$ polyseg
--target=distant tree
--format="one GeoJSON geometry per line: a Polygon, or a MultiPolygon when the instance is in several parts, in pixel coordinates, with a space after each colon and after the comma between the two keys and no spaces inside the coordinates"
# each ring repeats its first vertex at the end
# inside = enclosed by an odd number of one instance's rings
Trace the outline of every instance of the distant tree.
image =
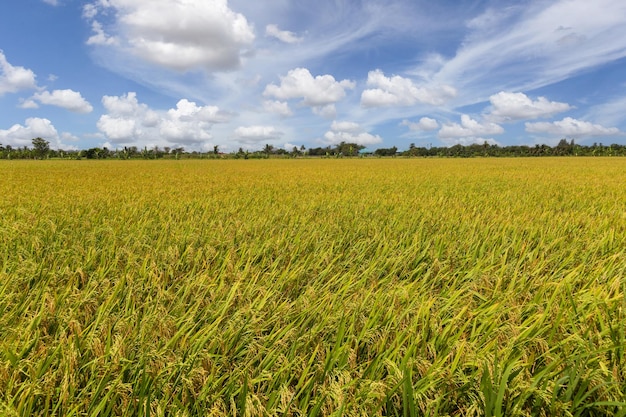
{"type": "Polygon", "coordinates": [[[95,148],[91,148],[85,151],[84,152],[83,154],[86,159],[100,159],[101,157],[102,151],[100,148],[96,147],[95,148]]]}
{"type": "Polygon", "coordinates": [[[266,144],[263,151],[267,156],[268,158],[270,154],[274,152],[274,147],[271,145],[270,144],[266,144]]]}
{"type": "Polygon", "coordinates": [[[219,147],[218,145],[214,145],[213,149],[213,153],[214,155],[218,155],[219,153],[219,147]]]}
{"type": "Polygon", "coordinates": [[[235,158],[237,159],[244,158],[242,159],[247,159],[249,158],[249,154],[248,150],[245,150],[245,152],[241,146],[235,154],[235,158]]]}
{"type": "Polygon", "coordinates": [[[148,150],[147,146],[144,146],[144,148],[141,152],[142,157],[145,159],[152,159],[152,154],[153,154],[152,150],[148,150]]]}
{"type": "Polygon", "coordinates": [[[380,148],[375,150],[374,154],[378,156],[395,156],[397,152],[397,147],[393,146],[395,147],[389,148],[380,148]]]}
{"type": "Polygon", "coordinates": [[[344,156],[357,156],[360,150],[365,148],[364,146],[356,144],[357,143],[350,143],[342,142],[336,147],[335,152],[338,154],[344,156]]]}
{"type": "Polygon", "coordinates": [[[330,147],[322,148],[323,147],[319,147],[317,148],[311,148],[308,150],[308,154],[311,156],[322,156],[326,155],[331,151],[330,147]]]}
{"type": "Polygon", "coordinates": [[[49,142],[44,139],[40,137],[39,137],[32,139],[33,148],[35,157],[42,159],[46,157],[50,151],[49,142]]]}
{"type": "Polygon", "coordinates": [[[554,153],[557,155],[569,155],[573,154],[574,146],[574,141],[569,142],[564,138],[559,141],[559,142],[556,147],[554,153]]]}

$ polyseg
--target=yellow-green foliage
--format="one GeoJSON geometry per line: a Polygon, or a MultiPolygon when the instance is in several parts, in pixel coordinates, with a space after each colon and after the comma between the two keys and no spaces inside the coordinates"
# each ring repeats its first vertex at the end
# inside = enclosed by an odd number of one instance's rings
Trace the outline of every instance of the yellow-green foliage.
{"type": "Polygon", "coordinates": [[[626,159],[564,159],[380,160],[79,161],[1,162],[0,168],[0,414],[84,416],[133,415],[215,416],[316,415],[625,415],[626,386],[625,330],[626,324],[626,159]]]}

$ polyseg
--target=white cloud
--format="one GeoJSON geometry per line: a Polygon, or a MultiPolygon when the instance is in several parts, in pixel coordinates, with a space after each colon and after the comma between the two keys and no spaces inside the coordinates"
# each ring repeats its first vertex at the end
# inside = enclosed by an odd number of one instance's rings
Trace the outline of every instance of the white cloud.
{"type": "Polygon", "coordinates": [[[329,119],[333,119],[336,117],[337,113],[336,106],[333,104],[326,104],[328,105],[313,107],[312,109],[313,113],[325,118],[329,119]]]}
{"type": "Polygon", "coordinates": [[[195,102],[188,101],[187,99],[182,99],[177,104],[176,109],[169,109],[168,114],[172,120],[176,120],[184,122],[195,121],[213,123],[223,123],[229,121],[231,117],[229,113],[222,111],[216,106],[197,106],[195,102]]]}
{"type": "Polygon", "coordinates": [[[20,99],[20,103],[17,107],[24,109],[35,109],[39,108],[39,105],[32,99],[20,99]]]}
{"type": "Polygon", "coordinates": [[[143,111],[147,109],[147,105],[139,103],[136,97],[136,92],[130,92],[123,96],[104,96],[102,99],[102,103],[107,111],[114,116],[130,116],[143,111]]]}
{"type": "Polygon", "coordinates": [[[478,30],[492,30],[497,26],[499,22],[508,19],[518,11],[515,7],[507,7],[500,9],[491,8],[488,8],[481,14],[472,18],[468,21],[466,21],[466,25],[469,29],[478,30]]]}
{"type": "Polygon", "coordinates": [[[538,97],[536,101],[531,100],[528,96],[522,93],[512,93],[502,91],[490,97],[490,101],[492,105],[491,113],[488,115],[489,119],[498,122],[503,122],[527,119],[534,119],[544,117],[548,117],[571,109],[570,104],[550,101],[543,97],[538,97]]]}
{"type": "Polygon", "coordinates": [[[27,118],[24,125],[16,124],[6,130],[0,129],[0,142],[4,145],[10,145],[14,147],[21,147],[25,146],[31,148],[33,138],[41,137],[49,142],[51,148],[55,149],[76,150],[75,146],[63,143],[68,140],[74,142],[79,139],[71,134],[64,132],[60,136],[50,120],[43,118],[27,118]]]}
{"type": "Polygon", "coordinates": [[[97,124],[98,129],[110,140],[121,143],[130,143],[143,140],[144,133],[140,129],[136,129],[136,122],[134,119],[130,119],[118,117],[114,117],[109,115],[102,115],[97,124]]]}
{"type": "Polygon", "coordinates": [[[101,10],[112,9],[116,21],[108,28],[115,34],[111,37],[106,35],[100,24],[92,26],[95,34],[87,41],[93,44],[113,43],[112,39],[118,39],[123,52],[129,51],[134,55],[154,64],[170,69],[181,71],[204,69],[209,71],[232,70],[240,66],[242,56],[252,44],[255,38],[253,28],[242,14],[236,13],[229,8],[227,0],[185,1],[157,0],[101,0],[83,7],[83,16],[89,20],[94,19],[101,10]]]}
{"type": "Polygon", "coordinates": [[[54,6],[58,6],[59,4],[58,0],[43,0],[44,3],[54,6]]]}
{"type": "Polygon", "coordinates": [[[50,145],[51,148],[56,149],[60,149],[68,151],[72,150],[76,151],[80,149],[75,145],[70,143],[76,143],[80,141],[80,138],[68,132],[63,132],[56,138],[52,138],[50,145]]]}
{"type": "Polygon", "coordinates": [[[94,34],[88,38],[86,43],[89,45],[116,45],[120,42],[118,39],[105,33],[105,32],[102,26],[99,22],[94,20],[92,23],[92,30],[94,34]]]}
{"type": "Polygon", "coordinates": [[[417,103],[436,105],[444,104],[447,100],[455,97],[457,93],[455,89],[448,85],[438,85],[418,86],[411,79],[402,77],[397,75],[390,77],[385,76],[381,70],[375,70],[368,73],[367,85],[376,88],[364,90],[361,97],[361,104],[366,107],[393,106],[411,106],[417,103]]]}
{"type": "Polygon", "coordinates": [[[324,138],[325,141],[330,144],[338,144],[342,142],[353,143],[366,146],[380,143],[384,140],[378,135],[373,135],[364,131],[362,127],[358,124],[353,122],[345,122],[347,121],[340,122],[334,121],[329,131],[325,133],[324,138]]]}
{"type": "Polygon", "coordinates": [[[119,145],[165,146],[178,145],[199,146],[212,139],[211,130],[214,124],[230,121],[231,115],[214,106],[199,106],[195,103],[185,99],[180,100],[174,108],[164,111],[153,110],[143,103],[139,103],[135,92],[130,92],[123,96],[104,96],[102,102],[108,113],[100,117],[97,126],[109,141],[119,145]]]}
{"type": "Polygon", "coordinates": [[[626,56],[626,2],[615,0],[597,0],[590,8],[588,0],[556,0],[545,2],[535,2],[511,7],[509,12],[494,12],[491,8],[469,25],[471,30],[454,57],[444,64],[433,78],[441,82],[452,80],[463,93],[466,100],[474,100],[489,91],[506,90],[510,91],[531,90],[560,81],[586,70],[626,56]]]}
{"type": "Polygon", "coordinates": [[[289,71],[287,75],[282,77],[280,86],[272,84],[268,85],[263,93],[265,97],[270,96],[282,100],[302,98],[302,103],[308,106],[321,108],[338,102],[346,97],[346,90],[355,88],[355,82],[348,80],[337,81],[332,75],[322,75],[313,77],[307,68],[297,68],[289,71]]]}
{"type": "Polygon", "coordinates": [[[50,147],[54,149],[77,150],[76,146],[65,143],[67,141],[76,143],[79,139],[75,136],[66,132],[59,134],[50,120],[36,117],[27,118],[24,125],[16,124],[5,130],[0,129],[0,143],[17,147],[25,146],[31,148],[33,144],[32,141],[35,138],[42,138],[46,140],[50,143],[50,147]]]}
{"type": "Polygon", "coordinates": [[[298,37],[295,33],[288,31],[280,30],[277,25],[271,24],[266,26],[266,36],[275,38],[283,42],[291,44],[297,43],[302,41],[302,38],[298,37]]]}
{"type": "Polygon", "coordinates": [[[24,108],[34,108],[32,107],[26,107],[37,101],[45,105],[51,105],[67,109],[67,110],[78,113],[90,113],[93,109],[90,103],[85,100],[79,92],[76,92],[70,89],[65,90],[43,91],[44,92],[34,94],[30,100],[25,101],[21,107],[24,108]]]}
{"type": "Polygon", "coordinates": [[[83,6],[82,17],[85,19],[89,20],[93,19],[97,16],[98,12],[98,3],[88,3],[83,6]]]}
{"type": "Polygon", "coordinates": [[[14,93],[23,90],[33,89],[37,88],[36,81],[36,76],[32,70],[19,66],[12,66],[7,60],[2,50],[0,50],[0,96],[1,96],[7,93],[14,93]]]}
{"type": "Polygon", "coordinates": [[[24,125],[16,124],[6,130],[0,130],[0,143],[16,146],[32,146],[32,138],[41,137],[49,141],[58,138],[58,132],[52,124],[50,120],[43,118],[27,118],[24,125]]]}
{"type": "Polygon", "coordinates": [[[380,143],[383,141],[381,137],[377,135],[373,135],[369,133],[365,132],[358,133],[358,134],[346,132],[338,132],[328,131],[324,136],[326,141],[331,144],[338,144],[342,142],[353,143],[366,146],[380,143]]]}
{"type": "Polygon", "coordinates": [[[263,107],[266,112],[271,113],[277,114],[284,117],[292,116],[294,114],[290,108],[288,103],[279,101],[267,100],[263,102],[263,107]]]}
{"type": "Polygon", "coordinates": [[[460,138],[477,138],[486,135],[496,135],[504,133],[504,129],[497,124],[490,122],[480,123],[464,113],[461,117],[461,123],[452,123],[443,125],[438,134],[439,138],[443,139],[460,138]]]}
{"type": "Polygon", "coordinates": [[[256,125],[254,126],[244,126],[236,128],[234,132],[236,138],[240,141],[246,143],[256,143],[264,141],[270,141],[275,140],[281,137],[284,134],[272,126],[268,126],[256,125]]]}
{"type": "Polygon", "coordinates": [[[468,146],[474,144],[481,144],[487,143],[491,145],[500,145],[500,143],[492,138],[488,138],[472,136],[456,138],[448,138],[442,140],[446,146],[450,146],[459,145],[468,146]]]}
{"type": "Polygon", "coordinates": [[[525,123],[526,131],[530,133],[544,133],[559,136],[575,137],[612,136],[623,134],[619,129],[612,127],[608,128],[600,125],[567,117],[560,121],[549,122],[525,123]]]}
{"type": "Polygon", "coordinates": [[[362,128],[358,123],[350,122],[342,121],[344,122],[333,121],[331,127],[331,131],[339,132],[352,133],[357,133],[362,132],[362,128]]]}
{"type": "Polygon", "coordinates": [[[207,106],[201,107],[185,99],[181,99],[177,104],[176,109],[170,109],[167,113],[167,117],[161,121],[160,132],[168,141],[173,142],[189,143],[207,141],[213,137],[209,132],[213,124],[226,122],[230,119],[230,115],[222,111],[217,106],[207,106]]]}
{"type": "Polygon", "coordinates": [[[619,125],[626,120],[626,95],[620,95],[615,98],[607,102],[591,107],[587,112],[584,119],[594,120],[600,124],[605,125],[613,125],[611,126],[619,125]]]}
{"type": "Polygon", "coordinates": [[[401,125],[406,126],[412,131],[431,131],[435,130],[439,128],[439,123],[434,119],[426,117],[422,117],[418,123],[412,122],[408,120],[403,120],[401,125]]]}

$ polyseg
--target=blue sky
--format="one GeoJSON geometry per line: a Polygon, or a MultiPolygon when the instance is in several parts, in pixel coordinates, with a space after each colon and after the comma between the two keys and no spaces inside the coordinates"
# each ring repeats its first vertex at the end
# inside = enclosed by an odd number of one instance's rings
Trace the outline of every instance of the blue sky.
{"type": "Polygon", "coordinates": [[[384,147],[439,146],[488,142],[503,145],[556,144],[563,137],[582,143],[626,144],[626,3],[622,0],[492,0],[315,0],[10,0],[0,4],[0,145],[29,146],[33,137],[45,137],[54,148],[75,149],[106,146],[111,149],[133,146],[183,147],[188,150],[212,150],[214,145],[227,152],[239,149],[257,150],[268,144],[280,148],[328,146],[342,141],[359,143],[373,149],[384,147]]]}

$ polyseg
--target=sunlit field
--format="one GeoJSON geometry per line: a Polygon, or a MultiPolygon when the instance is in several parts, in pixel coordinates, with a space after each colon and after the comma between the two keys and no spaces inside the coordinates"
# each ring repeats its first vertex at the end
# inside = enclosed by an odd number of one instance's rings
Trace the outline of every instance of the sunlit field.
{"type": "Polygon", "coordinates": [[[1,161],[0,170],[0,416],[121,416],[275,416],[409,416],[626,415],[626,158],[467,159],[369,159],[126,161],[1,161]]]}

